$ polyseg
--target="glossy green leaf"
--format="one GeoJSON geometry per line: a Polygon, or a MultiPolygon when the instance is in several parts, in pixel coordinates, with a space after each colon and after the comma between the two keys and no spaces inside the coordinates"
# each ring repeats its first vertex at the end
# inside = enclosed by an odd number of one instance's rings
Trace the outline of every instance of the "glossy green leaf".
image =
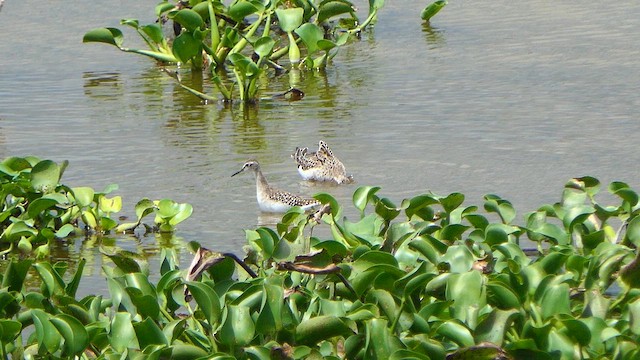
{"type": "Polygon", "coordinates": [[[52,296],[61,295],[65,293],[65,284],[63,280],[60,275],[56,272],[50,264],[46,262],[41,262],[33,264],[33,266],[37,271],[39,275],[42,280],[45,291],[44,292],[46,296],[52,296]]]}
{"type": "Polygon", "coordinates": [[[306,23],[299,27],[300,28],[295,29],[295,33],[298,35],[305,45],[307,49],[308,55],[311,55],[318,51],[318,41],[324,39],[324,32],[316,25],[312,23],[306,23]]]}
{"type": "Polygon", "coordinates": [[[255,325],[250,313],[250,309],[245,306],[228,305],[226,308],[226,314],[219,332],[219,338],[222,343],[228,345],[234,344],[238,346],[244,346],[250,343],[255,334],[255,325]]]}
{"type": "Polygon", "coordinates": [[[453,342],[460,346],[465,347],[471,346],[475,344],[475,342],[471,333],[468,328],[457,322],[453,321],[445,321],[436,329],[436,333],[453,342]]]}
{"type": "Polygon", "coordinates": [[[475,257],[468,248],[467,246],[459,245],[455,245],[448,248],[446,254],[441,257],[441,261],[448,263],[450,267],[450,271],[453,273],[465,273],[471,269],[475,261],[475,257]]]}
{"type": "Polygon", "coordinates": [[[338,317],[326,315],[327,316],[317,316],[301,323],[296,328],[295,333],[297,342],[305,344],[316,344],[321,341],[332,338],[336,336],[347,336],[353,334],[353,330],[348,325],[345,321],[338,317]]]}
{"type": "Polygon", "coordinates": [[[488,302],[499,309],[507,310],[510,309],[516,309],[521,307],[521,303],[519,298],[515,291],[510,288],[499,282],[490,282],[486,286],[487,298],[488,302]]]}
{"type": "Polygon", "coordinates": [[[447,279],[446,296],[446,300],[453,301],[452,312],[452,316],[463,322],[470,324],[474,324],[477,311],[485,306],[486,302],[486,289],[482,275],[477,271],[473,270],[465,273],[454,274],[447,279]]]}
{"type": "Polygon", "coordinates": [[[264,284],[262,304],[256,323],[256,332],[260,334],[267,335],[273,334],[277,331],[281,330],[283,325],[282,318],[284,291],[283,287],[268,284],[264,284]]]}
{"type": "Polygon", "coordinates": [[[256,41],[254,44],[254,50],[256,54],[260,57],[266,57],[270,56],[272,52],[275,45],[275,41],[270,37],[268,36],[264,36],[256,41]]]}
{"type": "Polygon", "coordinates": [[[5,288],[9,291],[21,292],[23,288],[26,277],[31,266],[34,260],[29,259],[17,260],[11,259],[13,260],[7,261],[8,264],[6,270],[5,268],[4,276],[0,276],[1,282],[1,288],[5,288]]]}
{"type": "Polygon", "coordinates": [[[276,13],[279,23],[280,27],[284,32],[289,33],[293,31],[301,25],[302,23],[304,11],[302,8],[292,8],[284,9],[278,8],[280,9],[276,9],[276,13]]]}
{"type": "Polygon", "coordinates": [[[208,358],[209,359],[222,359],[226,360],[225,356],[213,357],[209,357],[211,354],[199,347],[193,345],[187,344],[177,344],[171,346],[171,351],[169,357],[170,359],[181,360],[192,360],[208,358]]]}
{"type": "Polygon", "coordinates": [[[198,56],[201,56],[202,46],[201,41],[195,39],[191,33],[187,32],[184,32],[174,39],[172,47],[172,51],[174,56],[179,60],[184,63],[188,62],[198,56]]]}
{"type": "Polygon", "coordinates": [[[484,207],[486,211],[490,212],[494,212],[498,214],[504,224],[510,224],[515,217],[516,213],[512,205],[509,201],[502,199],[496,195],[485,195],[485,200],[484,207]]]}
{"type": "Polygon", "coordinates": [[[190,9],[185,8],[178,11],[170,16],[172,19],[181,25],[189,32],[191,32],[198,28],[199,28],[205,24],[201,16],[196,12],[190,9]]]}
{"type": "Polygon", "coordinates": [[[321,24],[326,21],[334,17],[346,14],[350,14],[350,15],[355,17],[355,9],[353,6],[353,4],[348,1],[336,0],[332,0],[328,1],[323,1],[318,8],[318,13],[316,19],[317,23],[321,24]]]}
{"type": "Polygon", "coordinates": [[[169,345],[169,342],[160,328],[151,318],[148,317],[142,321],[134,323],[133,325],[140,348],[144,349],[146,347],[150,345],[169,345]]]}
{"type": "Polygon", "coordinates": [[[64,339],[62,356],[76,356],[82,353],[86,349],[89,344],[89,336],[83,324],[75,318],[66,314],[60,314],[50,319],[51,322],[55,327],[64,339]]]}
{"type": "Polygon", "coordinates": [[[557,314],[570,314],[570,310],[569,285],[564,283],[562,284],[551,284],[545,288],[540,303],[543,318],[547,319],[557,314]]]}
{"type": "Polygon", "coordinates": [[[50,315],[39,309],[31,309],[31,316],[35,329],[39,350],[40,353],[46,351],[50,353],[54,353],[59,349],[62,339],[61,335],[50,321],[51,315],[50,315]]]}
{"type": "Polygon", "coordinates": [[[201,309],[210,325],[215,326],[218,322],[221,316],[221,301],[219,297],[213,289],[205,283],[199,282],[187,282],[186,284],[189,291],[198,305],[199,309],[201,309]]]}
{"type": "Polygon", "coordinates": [[[108,338],[109,338],[109,343],[117,352],[122,353],[129,347],[137,346],[137,340],[135,330],[132,323],[131,314],[123,312],[117,312],[114,316],[112,321],[108,338]]]}
{"type": "Polygon", "coordinates": [[[372,319],[366,323],[367,339],[365,347],[365,351],[372,353],[374,358],[379,359],[387,359],[395,352],[402,349],[402,343],[395,337],[391,333],[388,327],[388,321],[385,319],[372,319]]]}
{"type": "Polygon", "coordinates": [[[237,22],[243,22],[244,18],[252,14],[260,12],[264,10],[264,6],[261,2],[257,1],[238,1],[229,6],[228,13],[233,20],[237,22]]]}
{"type": "Polygon", "coordinates": [[[0,319],[0,344],[4,345],[5,344],[11,343],[20,335],[22,328],[22,323],[18,321],[5,319],[0,319]]]}
{"type": "Polygon", "coordinates": [[[83,43],[90,42],[99,42],[113,45],[119,48],[122,46],[123,40],[123,34],[119,29],[110,27],[100,28],[94,29],[86,33],[83,38],[83,43]]]}
{"type": "Polygon", "coordinates": [[[434,16],[447,4],[447,0],[438,0],[432,3],[431,3],[421,11],[421,15],[420,15],[422,20],[428,21],[434,16]]]}
{"type": "Polygon", "coordinates": [[[494,309],[488,316],[484,318],[476,328],[474,336],[477,342],[486,342],[500,346],[502,346],[506,339],[505,338],[506,334],[515,318],[519,314],[517,309],[505,310],[494,309]]]}

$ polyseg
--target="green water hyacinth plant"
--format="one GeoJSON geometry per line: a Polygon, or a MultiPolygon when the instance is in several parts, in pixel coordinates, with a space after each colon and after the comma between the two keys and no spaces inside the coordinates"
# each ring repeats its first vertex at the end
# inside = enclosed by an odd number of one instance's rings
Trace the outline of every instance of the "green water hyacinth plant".
{"type": "Polygon", "coordinates": [[[443,196],[427,192],[396,203],[382,196],[380,187],[362,186],[353,193],[353,205],[358,212],[354,219],[345,218],[342,206],[328,193],[315,196],[324,206],[311,216],[298,208],[291,209],[274,228],[262,227],[246,231],[247,245],[245,258],[206,249],[195,243],[190,244],[195,257],[188,267],[180,267],[175,249],[163,249],[157,281],[151,282],[149,265],[128,259],[127,253],[106,254],[115,264],[103,267],[109,295],[75,298],[84,263],[72,274],[67,274],[67,265],[12,258],[0,280],[0,342],[4,358],[136,358],[337,359],[636,359],[640,354],[640,283],[638,274],[640,233],[638,194],[625,183],[613,182],[606,188],[614,198],[612,205],[599,202],[600,182],[593,177],[572,178],[565,186],[559,201],[524,215],[523,224],[517,225],[517,213],[509,201],[493,194],[486,195],[481,206],[468,205],[462,192],[443,196]],[[24,283],[28,270],[34,270],[42,283],[37,292],[26,289],[24,283]],[[535,244],[531,249],[523,249],[525,243],[535,244]]]}
{"type": "MultiPolygon", "coordinates": [[[[94,42],[112,45],[123,51],[151,57],[163,65],[181,64],[182,69],[189,64],[190,71],[201,71],[208,68],[213,83],[225,101],[232,101],[234,97],[234,86],[238,86],[238,98],[244,103],[254,103],[259,99],[255,82],[258,75],[273,69],[272,77],[279,76],[285,69],[297,67],[306,70],[322,70],[337,53],[338,49],[351,39],[355,39],[376,21],[378,12],[384,4],[384,0],[370,0],[367,17],[363,22],[359,21],[354,5],[348,0],[325,0],[317,3],[307,0],[262,2],[254,0],[235,1],[227,5],[217,0],[191,0],[187,2],[175,2],[163,1],[155,7],[156,22],[143,25],[136,19],[123,19],[120,24],[133,28],[147,45],[149,49],[135,49],[124,47],[124,36],[121,30],[112,27],[91,29],[83,37],[83,42],[94,42]],[[175,36],[169,34],[163,27],[170,23],[174,24],[175,36]],[[283,66],[277,63],[284,59],[288,60],[283,66]]],[[[182,87],[206,101],[217,100],[214,96],[204,94],[181,83],[182,87]]],[[[174,71],[166,71],[179,81],[181,77],[174,71]]]]}
{"type": "Polygon", "coordinates": [[[50,241],[75,235],[100,234],[108,234],[114,232],[130,232],[143,225],[150,231],[172,232],[176,225],[191,216],[192,208],[190,204],[179,204],[167,199],[154,202],[147,199],[141,200],[136,206],[137,221],[130,223],[119,223],[113,217],[122,210],[122,200],[120,196],[108,197],[111,192],[117,190],[118,186],[113,184],[108,186],[101,192],[89,187],[70,187],[60,182],[62,175],[69,162],[58,164],[50,160],[42,160],[36,157],[10,157],[0,162],[0,246],[3,253],[10,252],[15,248],[26,254],[34,253],[38,257],[48,256],[50,241]],[[141,220],[151,214],[156,214],[152,225],[144,225],[141,220]]]}

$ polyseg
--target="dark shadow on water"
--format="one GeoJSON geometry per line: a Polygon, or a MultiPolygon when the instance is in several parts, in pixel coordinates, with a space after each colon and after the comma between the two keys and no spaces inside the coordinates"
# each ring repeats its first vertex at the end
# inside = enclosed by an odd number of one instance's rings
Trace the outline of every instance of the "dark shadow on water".
{"type": "Polygon", "coordinates": [[[84,84],[83,85],[84,93],[87,97],[98,100],[102,100],[117,99],[124,95],[124,91],[120,72],[84,72],[83,75],[84,84]]]}

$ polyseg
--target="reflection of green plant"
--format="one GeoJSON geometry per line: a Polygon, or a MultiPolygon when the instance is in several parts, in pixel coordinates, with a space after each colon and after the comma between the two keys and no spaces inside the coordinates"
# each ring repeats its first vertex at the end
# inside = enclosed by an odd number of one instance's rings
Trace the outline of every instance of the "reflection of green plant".
{"type": "Polygon", "coordinates": [[[48,255],[48,243],[56,238],[62,238],[74,234],[91,233],[106,234],[112,232],[132,231],[141,224],[143,218],[152,213],[156,214],[155,224],[162,231],[172,231],[178,223],[190,216],[192,210],[189,204],[177,204],[169,200],[162,200],[155,203],[147,199],[140,201],[136,206],[136,214],[138,218],[136,222],[119,224],[111,217],[122,209],[122,201],[121,196],[107,197],[108,194],[117,189],[117,185],[110,185],[102,192],[97,192],[89,187],[79,187],[71,188],[59,182],[68,162],[59,165],[52,161],[29,157],[25,158],[11,157],[0,162],[0,242],[10,246],[8,252],[15,246],[24,253],[35,251],[38,256],[48,255]],[[34,250],[33,245],[39,246],[34,250]]]}
{"type": "Polygon", "coordinates": [[[197,246],[196,255],[188,270],[179,270],[174,250],[163,249],[159,281],[150,283],[148,268],[120,253],[109,255],[116,267],[104,267],[110,298],[91,295],[77,301],[75,296],[84,263],[80,263],[75,274],[65,277],[66,265],[12,259],[0,281],[0,343],[5,358],[40,357],[131,358],[237,358],[244,359],[299,358],[396,359],[571,359],[580,358],[634,359],[639,357],[640,299],[639,260],[640,228],[638,194],[622,182],[613,182],[607,190],[620,200],[616,205],[604,205],[595,200],[600,184],[595,178],[582,177],[566,184],[561,201],[525,215],[525,226],[512,224],[517,215],[509,202],[495,195],[485,195],[483,208],[464,205],[465,195],[456,192],[443,197],[428,192],[402,201],[399,206],[379,195],[380,187],[361,187],[354,193],[353,204],[360,214],[354,222],[343,217],[341,205],[326,193],[316,196],[325,206],[311,217],[296,207],[284,215],[276,230],[264,227],[246,231],[250,249],[244,262],[232,254],[217,253],[197,246]],[[27,292],[23,285],[28,269],[34,268],[43,283],[39,292],[27,292]],[[315,226],[329,226],[332,235],[327,239],[312,236],[315,226]],[[526,239],[540,245],[527,253],[519,246],[526,239]],[[23,345],[22,332],[34,333],[23,345]]]}
{"type": "MultiPolygon", "coordinates": [[[[145,55],[165,64],[177,63],[190,64],[193,70],[200,70],[210,65],[213,83],[227,102],[233,99],[233,87],[229,88],[220,78],[229,66],[239,88],[239,99],[247,104],[258,100],[254,77],[268,68],[283,69],[277,62],[287,54],[290,66],[309,70],[324,69],[331,58],[336,55],[338,48],[363,31],[377,19],[377,12],[384,5],[384,0],[370,0],[368,16],[364,22],[359,21],[353,4],[347,0],[326,0],[316,4],[307,0],[286,1],[278,0],[265,3],[254,0],[232,1],[228,6],[217,0],[192,0],[175,4],[165,1],[156,6],[157,23],[142,26],[136,19],[125,19],[120,22],[135,29],[148,46],[149,50],[123,48],[123,32],[116,28],[98,28],[85,33],[83,42],[98,42],[112,45],[123,51],[145,55]],[[160,23],[168,19],[179,25],[180,33],[172,40],[164,36],[160,23]],[[257,61],[250,57],[254,53],[260,57],[257,61]],[[276,48],[280,44],[287,44],[276,48]]],[[[215,98],[181,84],[183,88],[205,100],[209,101],[215,98]]]]}

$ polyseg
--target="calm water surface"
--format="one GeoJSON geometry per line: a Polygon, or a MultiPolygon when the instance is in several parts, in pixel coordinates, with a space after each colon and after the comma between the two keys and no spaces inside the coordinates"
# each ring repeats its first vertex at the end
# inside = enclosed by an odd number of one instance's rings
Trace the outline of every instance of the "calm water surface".
{"type": "MultiPolygon", "coordinates": [[[[100,278],[100,267],[104,261],[98,246],[115,246],[148,254],[153,259],[160,246],[176,246],[185,263],[191,259],[183,244],[193,240],[220,251],[241,252],[245,229],[278,220],[258,212],[252,176],[229,177],[249,158],[257,158],[272,185],[307,195],[322,191],[331,193],[349,208],[351,195],[358,185],[382,186],[379,194],[396,201],[430,190],[442,195],[463,191],[469,204],[481,204],[483,194],[496,193],[512,202],[520,215],[543,204],[558,201],[564,183],[573,176],[593,175],[605,183],[618,179],[638,188],[640,81],[640,3],[634,0],[621,1],[605,8],[586,1],[498,1],[451,2],[427,27],[418,19],[423,2],[407,1],[386,2],[374,31],[342,49],[326,73],[286,74],[264,90],[264,95],[285,91],[293,81],[307,96],[300,102],[262,102],[258,108],[247,112],[204,103],[182,90],[151,61],[101,44],[81,44],[82,35],[92,27],[119,26],[120,18],[137,18],[150,23],[155,1],[125,1],[69,3],[7,0],[0,12],[0,157],[33,155],[58,161],[71,161],[62,181],[69,185],[101,188],[116,182],[125,202],[123,213],[132,215],[135,202],[143,197],[158,199],[165,197],[194,205],[194,215],[179,226],[177,237],[168,240],[151,237],[62,242],[54,255],[59,259],[89,258],[88,274],[100,278]],[[296,146],[315,146],[320,138],[327,141],[357,180],[357,185],[339,186],[302,183],[289,156],[296,146]]],[[[125,46],[142,46],[135,33],[125,30],[125,46]]],[[[210,94],[216,93],[205,78],[201,86],[210,94]]],[[[184,80],[198,87],[199,80],[188,77],[184,80]]],[[[88,280],[88,287],[104,285],[88,280]]]]}

